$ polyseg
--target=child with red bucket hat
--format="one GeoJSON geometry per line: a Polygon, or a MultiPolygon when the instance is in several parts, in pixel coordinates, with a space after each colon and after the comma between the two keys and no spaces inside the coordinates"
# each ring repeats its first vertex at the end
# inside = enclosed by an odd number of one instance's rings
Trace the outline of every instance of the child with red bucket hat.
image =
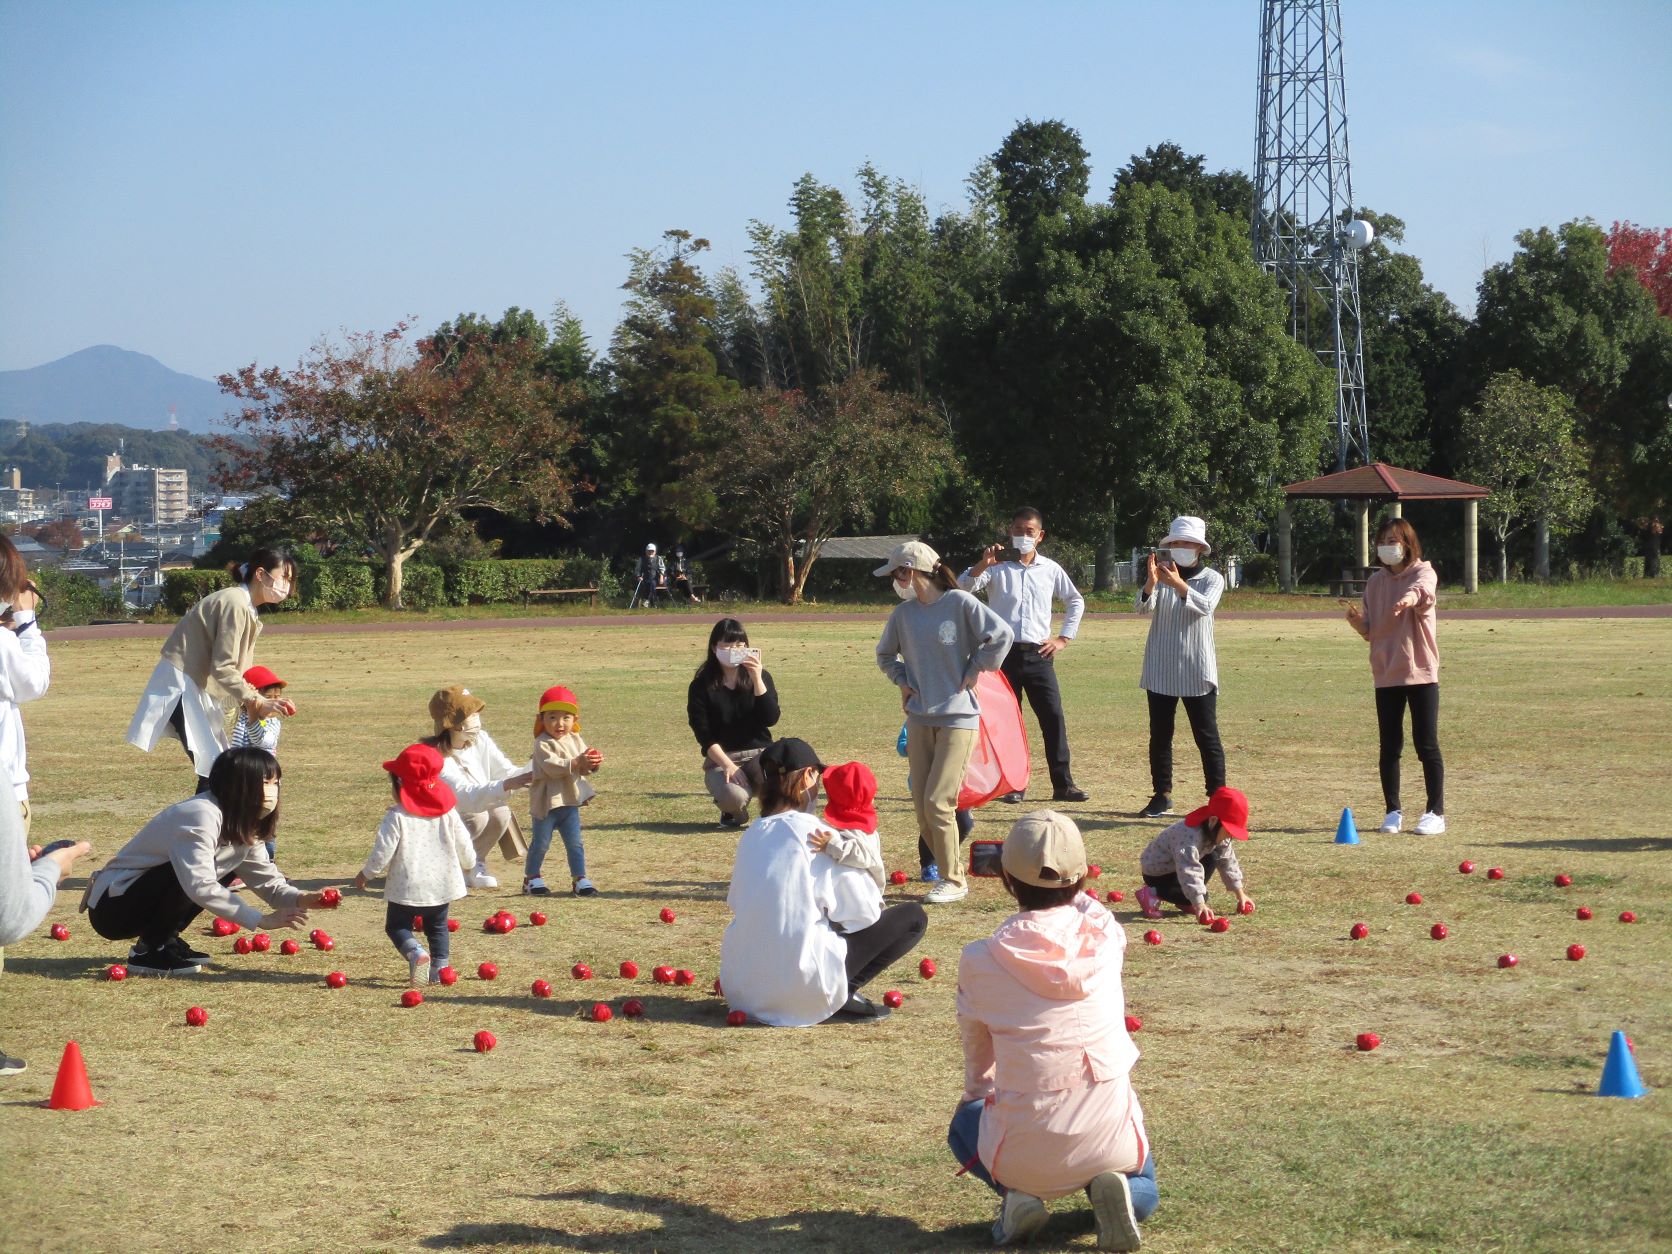
{"type": "Polygon", "coordinates": [[[523,893],[533,895],[550,894],[540,873],[555,830],[562,837],[572,880],[572,892],[577,896],[593,896],[598,891],[587,876],[579,810],[597,794],[585,778],[599,770],[604,760],[600,750],[588,747],[581,737],[578,698],[569,688],[557,684],[541,694],[535,726],[530,801],[533,830],[526,859],[523,893]]]}
{"type": "MultiPolygon", "coordinates": [[[[276,756],[283,725],[283,715],[275,714],[253,719],[246,705],[241,705],[230,740],[231,747],[251,747],[264,749],[276,756]]],[[[275,701],[283,696],[287,683],[266,666],[254,665],[243,673],[244,680],[258,691],[263,700],[275,701]]],[[[265,844],[270,860],[274,859],[276,846],[275,841],[269,840],[265,844]]]]}
{"type": "Polygon", "coordinates": [[[395,804],[387,809],[369,858],[353,883],[363,891],[368,880],[385,874],[386,934],[409,963],[410,986],[417,987],[437,980],[450,955],[448,916],[450,903],[468,895],[463,873],[475,865],[475,850],[468,830],[456,811],[453,791],[441,778],[442,756],[434,747],[415,743],[381,766],[390,775],[395,804]],[[419,915],[429,949],[416,936],[419,915]]]}
{"type": "Polygon", "coordinates": [[[1248,802],[1243,792],[1223,785],[1213,792],[1207,804],[1164,829],[1141,853],[1140,865],[1145,883],[1137,892],[1137,900],[1146,918],[1162,918],[1160,903],[1164,900],[1193,915],[1203,924],[1211,923],[1216,916],[1207,903],[1206,882],[1216,870],[1237,897],[1239,909],[1252,907],[1252,898],[1245,892],[1242,872],[1231,842],[1248,840],[1248,802]]]}
{"type": "Polygon", "coordinates": [[[818,830],[808,840],[814,850],[823,852],[838,864],[867,871],[880,890],[886,886],[886,872],[877,825],[877,815],[874,803],[878,785],[870,767],[860,762],[850,762],[827,768],[821,778],[827,803],[822,816],[834,831],[818,830]]]}

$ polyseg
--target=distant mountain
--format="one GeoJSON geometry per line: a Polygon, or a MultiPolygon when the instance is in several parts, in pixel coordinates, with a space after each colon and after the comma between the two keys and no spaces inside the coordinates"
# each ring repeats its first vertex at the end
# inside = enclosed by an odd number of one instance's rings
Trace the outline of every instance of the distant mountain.
{"type": "Polygon", "coordinates": [[[205,433],[233,406],[213,382],[171,370],[150,356],[108,345],[87,348],[55,361],[29,369],[0,371],[0,420],[27,420],[33,423],[74,423],[119,424],[153,430],[167,430],[172,406],[181,431],[205,433]]]}

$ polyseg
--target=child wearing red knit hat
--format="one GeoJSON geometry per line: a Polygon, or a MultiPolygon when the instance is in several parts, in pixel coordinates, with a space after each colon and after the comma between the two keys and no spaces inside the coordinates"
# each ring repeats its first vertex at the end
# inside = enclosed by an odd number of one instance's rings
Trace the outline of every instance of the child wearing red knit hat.
{"type": "Polygon", "coordinates": [[[808,840],[815,851],[822,851],[839,864],[867,871],[880,889],[886,885],[886,873],[877,825],[877,815],[874,803],[878,785],[870,767],[860,762],[849,762],[825,769],[822,781],[827,802],[823,817],[834,831],[819,830],[808,840]]]}
{"type": "Polygon", "coordinates": [[[523,892],[532,896],[550,894],[540,872],[555,829],[565,846],[575,896],[595,896],[596,888],[587,877],[579,809],[596,795],[586,778],[598,770],[604,761],[600,750],[588,747],[581,737],[578,699],[570,689],[560,685],[545,690],[539,703],[532,757],[533,780],[530,787],[532,831],[526,862],[523,892]]]}

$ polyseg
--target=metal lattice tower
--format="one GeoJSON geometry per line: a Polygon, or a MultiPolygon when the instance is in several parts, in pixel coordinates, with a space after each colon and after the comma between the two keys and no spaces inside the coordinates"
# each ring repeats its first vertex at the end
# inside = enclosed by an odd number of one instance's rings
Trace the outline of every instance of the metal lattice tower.
{"type": "Polygon", "coordinates": [[[1357,252],[1369,240],[1368,224],[1354,222],[1349,155],[1339,0],[1265,0],[1262,20],[1253,234],[1256,259],[1275,275],[1290,297],[1291,333],[1335,373],[1337,388],[1335,426],[1338,470],[1370,461],[1365,402],[1357,252]]]}

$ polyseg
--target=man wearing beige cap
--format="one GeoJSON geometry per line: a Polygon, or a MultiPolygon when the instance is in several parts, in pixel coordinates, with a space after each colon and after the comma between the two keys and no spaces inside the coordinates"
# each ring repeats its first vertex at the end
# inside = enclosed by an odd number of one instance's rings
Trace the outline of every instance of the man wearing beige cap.
{"type": "Polygon", "coordinates": [[[1036,1236],[1049,1220],[1046,1201],[1084,1189],[1096,1216],[1099,1249],[1130,1251],[1140,1247],[1138,1223],[1154,1211],[1158,1198],[1143,1113],[1129,1078],[1139,1053],[1127,1031],[1121,974],[1125,931],[1104,906],[1082,891],[1088,863],[1081,835],[1071,818],[1044,809],[1019,818],[1003,843],[1002,880],[1020,908],[988,938],[965,945],[960,960],[957,1008],[966,1064],[965,1087],[947,1141],[963,1166],[1003,1195],[993,1233],[996,1246],[1016,1244],[1036,1236]]]}

